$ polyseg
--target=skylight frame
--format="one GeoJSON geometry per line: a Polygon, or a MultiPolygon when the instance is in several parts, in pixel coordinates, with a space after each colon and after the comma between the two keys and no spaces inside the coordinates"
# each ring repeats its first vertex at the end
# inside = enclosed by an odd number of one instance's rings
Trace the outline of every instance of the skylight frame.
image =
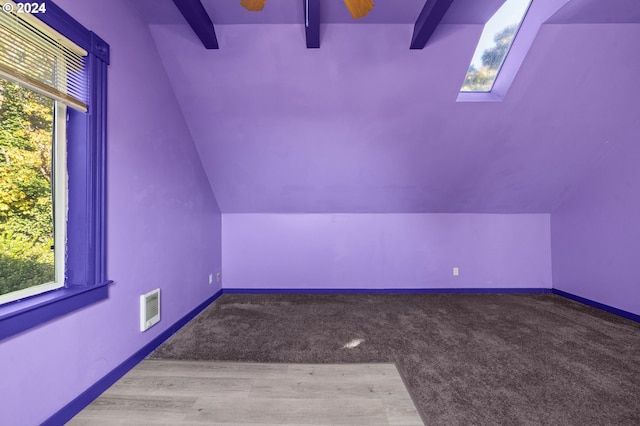
{"type": "MultiPolygon", "coordinates": [[[[481,52],[478,51],[487,27],[491,21],[509,1],[517,1],[515,0],[506,0],[504,3],[485,24],[483,31],[479,40],[464,78],[463,83],[459,91],[458,101],[471,101],[475,100],[490,101],[501,101],[503,96],[492,94],[504,66],[518,37],[519,33],[528,17],[535,0],[523,0],[528,2],[518,23],[504,55],[498,67],[494,77],[488,90],[464,90],[465,82],[469,75],[469,71],[474,64],[473,60],[479,53],[485,53],[488,49],[486,46],[481,52]],[[483,95],[483,99],[474,99],[469,96],[483,95]]],[[[509,28],[509,25],[501,27],[503,28],[491,35],[494,36],[505,29],[509,28]]]]}

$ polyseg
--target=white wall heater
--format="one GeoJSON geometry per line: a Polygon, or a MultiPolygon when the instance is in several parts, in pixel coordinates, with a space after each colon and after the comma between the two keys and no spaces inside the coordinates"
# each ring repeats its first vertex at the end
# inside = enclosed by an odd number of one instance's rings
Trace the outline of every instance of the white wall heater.
{"type": "Polygon", "coordinates": [[[145,331],[160,321],[160,290],[159,288],[140,296],[140,331],[145,331]]]}

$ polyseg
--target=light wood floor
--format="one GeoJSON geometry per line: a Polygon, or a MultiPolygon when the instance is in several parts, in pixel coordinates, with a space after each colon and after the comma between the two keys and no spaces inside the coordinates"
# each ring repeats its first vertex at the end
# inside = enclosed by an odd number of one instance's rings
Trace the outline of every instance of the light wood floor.
{"type": "Polygon", "coordinates": [[[70,425],[235,425],[423,425],[420,417],[394,364],[352,364],[328,365],[271,364],[144,360],[72,420],[70,425]]]}

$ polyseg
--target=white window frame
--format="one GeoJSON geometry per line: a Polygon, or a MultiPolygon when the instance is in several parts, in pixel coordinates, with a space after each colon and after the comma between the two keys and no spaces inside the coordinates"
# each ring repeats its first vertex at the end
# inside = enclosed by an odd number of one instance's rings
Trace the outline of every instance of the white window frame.
{"type": "MultiPolygon", "coordinates": [[[[64,287],[65,277],[66,236],[68,201],[68,181],[66,139],[66,126],[67,106],[55,100],[54,107],[52,148],[53,174],[52,178],[53,194],[54,259],[55,269],[55,281],[34,286],[0,295],[0,304],[8,303],[64,287]]],[[[23,88],[30,89],[22,85],[23,88]]]]}

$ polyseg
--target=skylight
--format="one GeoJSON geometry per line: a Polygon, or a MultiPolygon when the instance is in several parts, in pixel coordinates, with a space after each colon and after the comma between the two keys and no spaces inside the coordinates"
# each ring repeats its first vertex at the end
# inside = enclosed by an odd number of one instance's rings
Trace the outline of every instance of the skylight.
{"type": "Polygon", "coordinates": [[[460,92],[490,92],[498,75],[515,37],[530,5],[532,0],[506,0],[502,7],[496,12],[486,24],[480,38],[460,92]]]}

